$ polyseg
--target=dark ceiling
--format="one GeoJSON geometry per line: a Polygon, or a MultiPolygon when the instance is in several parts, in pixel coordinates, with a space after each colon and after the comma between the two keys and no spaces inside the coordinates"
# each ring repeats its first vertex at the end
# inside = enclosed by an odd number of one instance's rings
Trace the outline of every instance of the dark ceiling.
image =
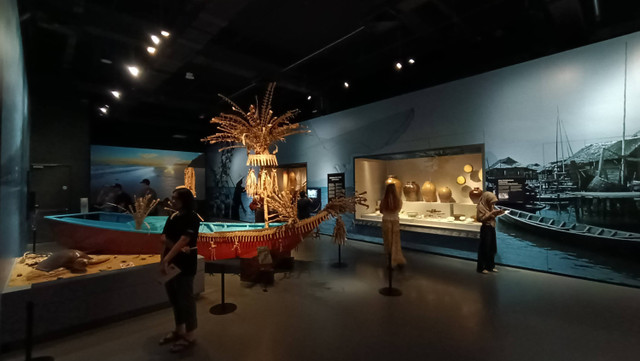
{"type": "Polygon", "coordinates": [[[274,109],[276,113],[295,108],[302,110],[299,121],[547,55],[640,30],[640,1],[602,0],[415,0],[393,1],[371,0],[180,0],[24,0],[19,2],[29,87],[34,99],[64,97],[86,110],[94,144],[137,145],[176,148],[199,148],[197,140],[213,131],[207,119],[229,108],[218,99],[217,93],[225,94],[244,107],[263,93],[267,82],[278,81],[274,109]],[[155,55],[148,54],[152,33],[162,38],[155,55]],[[127,72],[126,65],[139,65],[140,74],[136,79],[127,72]],[[121,100],[115,100],[109,90],[122,91],[121,100]],[[109,105],[108,115],[103,115],[99,108],[109,105]],[[162,29],[171,32],[167,39],[159,34],[162,29]],[[400,72],[393,67],[396,61],[404,65],[400,72]],[[193,79],[185,78],[188,72],[193,74],[193,79]]]}

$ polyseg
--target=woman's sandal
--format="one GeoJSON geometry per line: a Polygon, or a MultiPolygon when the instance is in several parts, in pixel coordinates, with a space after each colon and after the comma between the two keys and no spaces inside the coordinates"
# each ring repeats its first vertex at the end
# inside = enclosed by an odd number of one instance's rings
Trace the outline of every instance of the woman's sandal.
{"type": "Polygon", "coordinates": [[[166,335],[159,341],[159,345],[165,345],[179,340],[182,339],[182,336],[174,331],[172,331],[166,335]]]}
{"type": "Polygon", "coordinates": [[[195,340],[189,340],[183,337],[182,337],[173,344],[170,349],[170,352],[175,353],[183,352],[184,351],[191,348],[195,345],[195,340]]]}

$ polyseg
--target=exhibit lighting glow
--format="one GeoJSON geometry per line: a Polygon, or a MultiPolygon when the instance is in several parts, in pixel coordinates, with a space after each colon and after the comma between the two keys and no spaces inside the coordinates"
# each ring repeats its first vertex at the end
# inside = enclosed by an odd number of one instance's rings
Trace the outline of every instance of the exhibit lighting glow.
{"type": "Polygon", "coordinates": [[[105,64],[112,64],[112,61],[108,59],[103,58],[99,60],[101,61],[101,62],[105,64]]]}
{"type": "Polygon", "coordinates": [[[344,84],[343,84],[345,88],[349,88],[349,83],[348,82],[344,82],[344,84]]]}
{"type": "Polygon", "coordinates": [[[171,34],[167,31],[163,30],[161,31],[161,35],[165,37],[169,37],[170,35],[171,34]]]}
{"type": "Polygon", "coordinates": [[[148,46],[150,47],[147,47],[146,49],[148,53],[153,55],[154,53],[155,55],[156,49],[155,47],[148,46]]]}
{"type": "Polygon", "coordinates": [[[140,71],[138,67],[134,66],[128,66],[127,68],[130,73],[135,77],[137,77],[139,75],[140,71]]]}
{"type": "Polygon", "coordinates": [[[307,100],[311,100],[312,98],[312,97],[310,94],[307,98],[307,100]]]}
{"type": "Polygon", "coordinates": [[[402,64],[399,62],[398,61],[395,65],[395,67],[397,70],[401,70],[402,68],[402,64]]]}
{"type": "Polygon", "coordinates": [[[114,90],[110,91],[110,92],[116,99],[120,99],[121,95],[120,91],[114,90]]]}
{"type": "Polygon", "coordinates": [[[108,108],[106,107],[100,107],[99,109],[103,114],[107,114],[108,112],[108,108]]]}
{"type": "Polygon", "coordinates": [[[151,40],[152,40],[154,44],[158,45],[160,42],[160,38],[155,35],[151,35],[151,40]]]}
{"type": "Polygon", "coordinates": [[[408,61],[409,64],[414,64],[415,62],[416,61],[412,58],[411,57],[408,61]]]}

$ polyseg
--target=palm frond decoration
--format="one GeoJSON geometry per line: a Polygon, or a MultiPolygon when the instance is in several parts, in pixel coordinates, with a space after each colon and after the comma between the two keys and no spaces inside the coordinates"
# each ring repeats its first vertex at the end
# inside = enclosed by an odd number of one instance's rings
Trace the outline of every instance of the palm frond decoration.
{"type": "Polygon", "coordinates": [[[271,108],[271,104],[276,83],[269,84],[261,105],[256,99],[256,104],[249,107],[249,111],[245,112],[234,102],[222,95],[218,95],[232,106],[233,114],[223,113],[212,119],[211,123],[217,125],[217,133],[207,137],[201,140],[210,144],[221,143],[229,144],[219,150],[221,150],[245,147],[250,158],[247,165],[254,166],[277,166],[277,160],[275,156],[277,149],[276,143],[285,141],[285,137],[295,134],[306,133],[310,131],[297,123],[289,122],[300,112],[296,110],[290,110],[279,116],[274,116],[271,108]]]}

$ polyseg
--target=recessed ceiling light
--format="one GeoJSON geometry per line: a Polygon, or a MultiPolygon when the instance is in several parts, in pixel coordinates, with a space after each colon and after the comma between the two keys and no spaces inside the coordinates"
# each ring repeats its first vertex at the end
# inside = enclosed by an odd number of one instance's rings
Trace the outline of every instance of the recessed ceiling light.
{"type": "Polygon", "coordinates": [[[127,68],[130,73],[135,77],[137,77],[139,75],[140,71],[138,67],[134,66],[128,66],[127,68]]]}
{"type": "Polygon", "coordinates": [[[399,62],[398,61],[395,65],[395,67],[397,70],[401,70],[402,68],[402,64],[399,62]]]}
{"type": "Polygon", "coordinates": [[[146,49],[148,53],[153,55],[154,53],[155,55],[156,49],[155,47],[148,46],[150,47],[147,47],[146,49]]]}
{"type": "Polygon", "coordinates": [[[109,92],[117,99],[120,99],[121,95],[121,92],[116,90],[113,90],[109,92]]]}
{"type": "Polygon", "coordinates": [[[170,33],[164,30],[162,30],[161,33],[161,35],[165,37],[169,37],[170,35],[170,33]]]}
{"type": "Polygon", "coordinates": [[[187,79],[191,80],[195,79],[194,74],[191,72],[186,72],[185,77],[187,79]]]}
{"type": "Polygon", "coordinates": [[[349,83],[348,82],[344,82],[343,86],[346,88],[349,88],[349,83]]]}
{"type": "Polygon", "coordinates": [[[108,64],[112,64],[112,61],[108,59],[104,58],[102,58],[99,60],[103,63],[108,64]]]}
{"type": "Polygon", "coordinates": [[[151,40],[152,40],[154,44],[158,45],[160,42],[160,38],[155,35],[151,35],[151,40]]]}
{"type": "Polygon", "coordinates": [[[408,61],[409,64],[414,64],[415,62],[416,61],[412,58],[411,57],[408,61]]]}
{"type": "Polygon", "coordinates": [[[106,107],[101,107],[98,109],[102,112],[101,113],[106,115],[108,112],[108,107],[104,106],[106,107]]]}
{"type": "Polygon", "coordinates": [[[311,100],[312,98],[312,97],[310,94],[307,98],[307,100],[311,100]]]}

